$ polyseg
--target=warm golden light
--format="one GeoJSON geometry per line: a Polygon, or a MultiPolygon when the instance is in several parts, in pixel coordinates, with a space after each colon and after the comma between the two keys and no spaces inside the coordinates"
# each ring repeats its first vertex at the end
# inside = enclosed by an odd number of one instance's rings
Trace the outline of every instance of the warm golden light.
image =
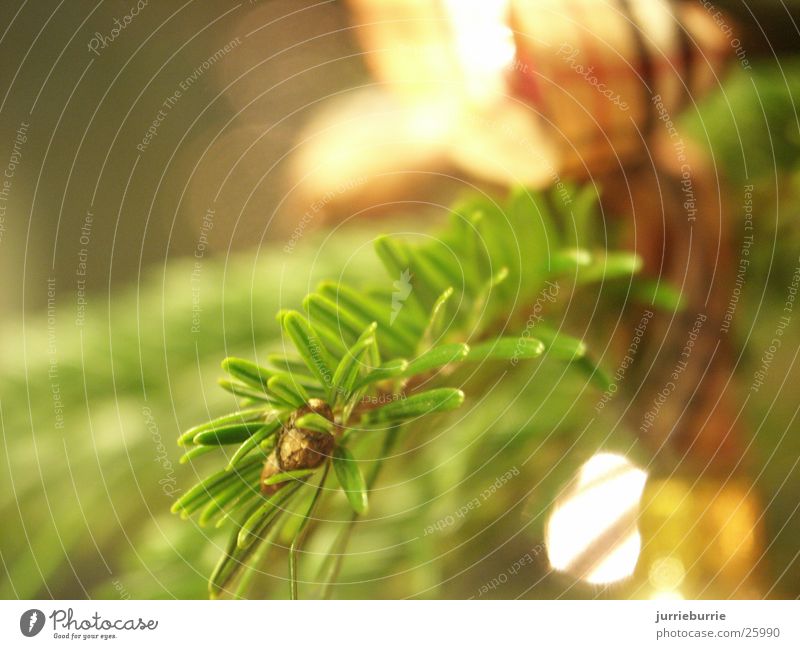
{"type": "Polygon", "coordinates": [[[444,0],[443,4],[450,19],[454,42],[454,47],[464,78],[465,89],[468,95],[475,100],[484,100],[503,90],[504,81],[501,72],[514,62],[516,51],[513,34],[508,25],[509,0],[444,0]]]}
{"type": "Polygon", "coordinates": [[[660,591],[653,594],[650,598],[651,600],[670,601],[684,600],[685,599],[682,594],[678,591],[660,591]]]}
{"type": "Polygon", "coordinates": [[[549,560],[554,569],[568,573],[591,584],[608,584],[625,578],[633,574],[641,549],[641,538],[637,526],[640,500],[648,475],[621,455],[600,452],[583,465],[574,479],[557,500],[547,525],[546,541],[549,560]]]}
{"type": "Polygon", "coordinates": [[[683,562],[679,559],[674,557],[665,557],[654,560],[649,571],[649,580],[653,587],[660,591],[670,592],[674,590],[684,581],[685,575],[685,570],[683,562]]]}

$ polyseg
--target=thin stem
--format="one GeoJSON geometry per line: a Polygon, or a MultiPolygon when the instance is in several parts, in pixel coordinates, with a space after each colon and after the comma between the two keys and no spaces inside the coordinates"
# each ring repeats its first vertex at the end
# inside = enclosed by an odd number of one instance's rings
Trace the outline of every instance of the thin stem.
{"type": "MultiPolygon", "coordinates": [[[[333,560],[333,566],[329,575],[325,581],[320,595],[320,599],[327,599],[338,576],[343,562],[344,554],[350,539],[356,521],[359,515],[354,511],[340,538],[336,543],[334,547],[335,552],[333,560]]],[[[382,445],[380,457],[376,462],[367,480],[368,493],[371,491],[382,469],[384,462],[396,443],[400,429],[399,425],[389,429],[382,445]]]]}
{"type": "Polygon", "coordinates": [[[244,572],[233,594],[233,599],[246,599],[246,594],[254,576],[257,568],[269,548],[277,530],[280,529],[277,525],[272,528],[267,536],[264,540],[254,552],[252,559],[244,567],[244,572]]]}
{"type": "Polygon", "coordinates": [[[298,594],[297,563],[297,555],[305,536],[304,533],[308,523],[310,521],[320,497],[330,468],[330,460],[325,465],[322,476],[309,506],[298,528],[293,537],[289,551],[289,568],[290,596],[293,601],[299,599],[298,594]]]}

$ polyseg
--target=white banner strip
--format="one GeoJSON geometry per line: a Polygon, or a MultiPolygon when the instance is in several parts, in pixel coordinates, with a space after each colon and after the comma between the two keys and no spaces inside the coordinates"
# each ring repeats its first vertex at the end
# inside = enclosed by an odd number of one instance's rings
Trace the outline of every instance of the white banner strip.
{"type": "Polygon", "coordinates": [[[699,646],[800,647],[800,603],[793,601],[660,602],[656,601],[557,601],[387,602],[365,601],[302,602],[274,601],[123,601],[0,601],[0,647],[67,646],[100,643],[116,647],[218,646],[227,649],[234,643],[268,649],[323,644],[327,647],[371,648],[422,646],[467,647],[636,647],[699,646]]]}

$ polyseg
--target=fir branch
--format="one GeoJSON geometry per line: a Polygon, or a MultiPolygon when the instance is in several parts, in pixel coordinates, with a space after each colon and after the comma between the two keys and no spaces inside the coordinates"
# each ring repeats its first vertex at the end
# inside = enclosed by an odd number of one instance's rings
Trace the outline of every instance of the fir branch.
{"type": "MultiPolygon", "coordinates": [[[[254,569],[258,550],[284,521],[284,513],[301,493],[308,493],[309,481],[321,474],[309,506],[293,534],[289,554],[291,597],[298,596],[297,557],[314,509],[325,505],[324,485],[330,466],[353,512],[350,524],[367,511],[368,495],[383,462],[379,460],[365,481],[351,443],[368,431],[383,430],[392,443],[401,428],[431,415],[460,408],[467,395],[451,382],[454,368],[464,364],[517,363],[547,356],[575,365],[602,383],[604,374],[588,359],[584,342],[538,324],[533,331],[508,331],[548,280],[570,276],[576,284],[631,277],[642,266],[639,258],[628,253],[599,254],[562,246],[557,224],[540,196],[518,190],[504,208],[485,200],[470,201],[455,207],[450,225],[439,237],[415,246],[394,237],[381,237],[375,247],[390,276],[392,289],[359,287],[325,282],[303,301],[304,311],[280,311],[278,318],[285,338],[294,346],[297,356],[269,356],[270,367],[263,367],[245,359],[227,358],[221,365],[229,377],[219,384],[243,400],[248,407],[191,429],[179,438],[179,443],[190,448],[187,457],[198,450],[238,444],[226,467],[197,484],[174,504],[173,510],[187,516],[201,510],[200,523],[222,523],[238,515],[228,548],[210,579],[210,593],[215,597],[225,593],[245,568],[254,569]]],[[[336,550],[342,555],[350,532],[348,528],[336,550]]],[[[582,195],[581,211],[590,210],[582,195]]],[[[335,559],[332,572],[337,573],[340,557],[335,559]]]]}

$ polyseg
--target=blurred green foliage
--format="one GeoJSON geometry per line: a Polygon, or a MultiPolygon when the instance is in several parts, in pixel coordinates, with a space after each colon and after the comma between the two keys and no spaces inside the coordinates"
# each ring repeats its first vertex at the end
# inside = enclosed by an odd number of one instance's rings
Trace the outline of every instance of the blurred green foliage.
{"type": "Polygon", "coordinates": [[[786,56],[775,61],[760,61],[751,71],[736,69],[720,90],[683,118],[687,129],[709,152],[720,175],[732,215],[732,230],[740,244],[744,235],[743,187],[753,185],[752,216],[754,242],[733,332],[740,355],[736,367],[741,396],[748,403],[743,413],[747,429],[752,435],[742,464],[754,481],[764,507],[765,555],[755,570],[764,576],[764,582],[774,586],[769,595],[795,598],[800,594],[800,431],[797,419],[796,385],[800,378],[797,355],[800,345],[800,332],[794,321],[786,331],[782,347],[768,370],[766,382],[755,394],[748,390],[772,342],[800,262],[800,61],[786,56]]]}

